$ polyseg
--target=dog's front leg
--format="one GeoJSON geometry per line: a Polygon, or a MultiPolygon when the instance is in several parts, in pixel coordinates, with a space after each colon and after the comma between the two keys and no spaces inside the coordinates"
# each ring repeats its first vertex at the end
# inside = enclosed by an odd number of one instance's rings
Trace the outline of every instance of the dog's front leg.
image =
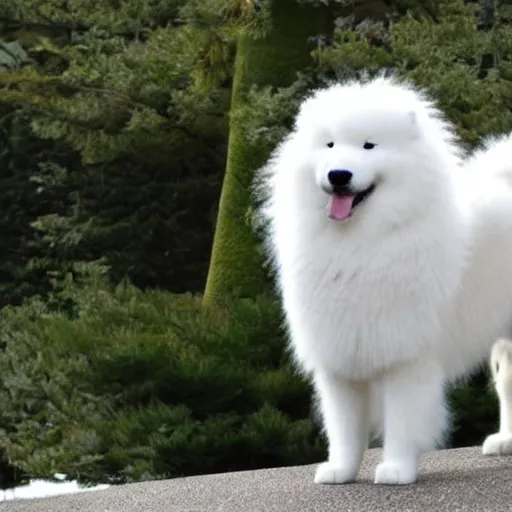
{"type": "Polygon", "coordinates": [[[377,468],[375,476],[375,484],[410,484],[417,480],[420,455],[424,452],[434,449],[441,440],[447,424],[447,413],[444,402],[444,378],[442,369],[437,363],[430,361],[417,362],[401,365],[389,371],[383,376],[381,384],[383,393],[384,432],[383,461],[377,468]]]}
{"type": "Polygon", "coordinates": [[[317,374],[314,379],[320,403],[324,426],[328,438],[329,454],[328,461],[318,467],[315,477],[315,483],[326,484],[340,484],[353,481],[356,477],[360,467],[363,455],[368,443],[369,433],[369,390],[368,383],[347,381],[331,375],[317,374]]]}

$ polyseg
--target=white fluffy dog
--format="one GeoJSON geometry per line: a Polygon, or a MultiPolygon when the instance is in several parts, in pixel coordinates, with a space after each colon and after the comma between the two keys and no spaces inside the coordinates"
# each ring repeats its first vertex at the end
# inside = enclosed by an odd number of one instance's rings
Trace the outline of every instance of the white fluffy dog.
{"type": "MultiPolygon", "coordinates": [[[[301,368],[312,375],[329,444],[329,460],[318,467],[315,482],[337,484],[355,480],[372,429],[383,433],[383,459],[375,471],[376,484],[407,484],[416,481],[420,455],[440,443],[448,423],[444,400],[444,384],[449,380],[466,374],[487,358],[494,340],[512,334],[512,182],[512,139],[494,141],[464,164],[451,127],[430,100],[410,86],[381,76],[372,80],[345,83],[317,91],[302,104],[293,132],[277,149],[257,180],[265,200],[260,212],[267,223],[267,240],[275,266],[294,353],[301,368]]],[[[509,438],[497,437],[494,443],[495,451],[509,438]]]]}

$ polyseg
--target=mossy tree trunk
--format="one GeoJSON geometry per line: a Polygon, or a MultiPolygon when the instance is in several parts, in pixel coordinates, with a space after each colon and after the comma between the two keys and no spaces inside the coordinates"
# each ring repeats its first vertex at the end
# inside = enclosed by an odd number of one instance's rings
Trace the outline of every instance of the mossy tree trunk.
{"type": "MultiPolygon", "coordinates": [[[[267,149],[250,142],[236,119],[231,119],[227,160],[210,263],[204,297],[204,305],[211,304],[217,298],[234,291],[243,296],[252,296],[263,290],[265,281],[261,255],[257,249],[256,237],[246,219],[251,197],[250,189],[255,170],[262,166],[268,156],[267,149]]],[[[326,28],[332,26],[333,20],[329,8],[298,4],[295,0],[274,0],[272,8],[272,25],[265,37],[256,39],[244,34],[238,39],[231,105],[231,112],[242,106],[246,100],[246,92],[252,85],[283,87],[289,86],[296,78],[296,73],[311,63],[311,36],[327,32],[326,28]]]]}

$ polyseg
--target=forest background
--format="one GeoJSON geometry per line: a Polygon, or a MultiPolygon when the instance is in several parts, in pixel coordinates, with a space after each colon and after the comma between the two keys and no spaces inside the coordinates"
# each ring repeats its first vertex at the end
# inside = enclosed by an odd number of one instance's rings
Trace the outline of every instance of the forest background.
{"type": "MultiPolygon", "coordinates": [[[[281,310],[262,258],[260,239],[251,222],[250,184],[253,174],[289,129],[299,102],[309,90],[331,81],[389,69],[428,89],[455,124],[468,149],[479,144],[483,137],[512,130],[512,4],[500,0],[0,0],[0,420],[1,486],[8,487],[32,476],[50,477],[58,471],[83,482],[118,483],[226,471],[317,462],[325,456],[325,443],[312,410],[310,385],[293,371],[285,345],[281,310]]],[[[454,420],[449,447],[478,444],[497,427],[498,411],[485,368],[471,380],[447,390],[454,420]]]]}

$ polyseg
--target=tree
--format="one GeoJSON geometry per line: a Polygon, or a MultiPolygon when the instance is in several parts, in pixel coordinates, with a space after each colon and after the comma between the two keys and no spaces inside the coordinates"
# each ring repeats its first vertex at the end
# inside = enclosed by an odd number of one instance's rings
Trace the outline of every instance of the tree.
{"type": "Polygon", "coordinates": [[[1,206],[0,227],[2,232],[0,258],[0,308],[8,304],[19,304],[26,298],[36,294],[44,295],[51,289],[47,273],[55,270],[58,264],[54,259],[55,255],[51,248],[44,243],[40,234],[33,224],[42,216],[49,214],[64,213],[66,206],[55,187],[49,191],[43,189],[34,176],[40,173],[48,161],[72,166],[78,160],[64,143],[43,141],[31,132],[27,118],[18,109],[7,106],[0,106],[0,166],[2,170],[0,178],[0,202],[1,206]]]}
{"type": "MultiPolygon", "coordinates": [[[[206,305],[227,293],[236,292],[248,297],[261,291],[265,284],[261,255],[257,248],[257,241],[248,218],[251,202],[251,189],[254,172],[263,164],[269,153],[269,147],[252,140],[246,129],[242,116],[237,116],[237,110],[243,110],[248,101],[248,95],[252,87],[286,87],[295,82],[298,73],[305,70],[311,62],[311,53],[313,46],[310,37],[329,33],[332,22],[332,12],[324,6],[301,5],[294,0],[274,0],[268,8],[269,26],[265,34],[257,37],[249,31],[243,31],[238,35],[231,103],[231,119],[229,132],[228,153],[208,276],[205,289],[204,300],[206,305]]],[[[255,10],[258,2],[248,2],[255,10]]]]}
{"type": "Polygon", "coordinates": [[[56,142],[67,147],[72,164],[48,160],[41,170],[31,169],[31,178],[45,194],[59,192],[64,208],[46,212],[34,224],[41,233],[40,245],[58,258],[61,263],[102,259],[110,265],[112,279],[117,282],[127,277],[140,286],[171,288],[175,291],[203,289],[213,234],[213,204],[219,193],[225,152],[226,114],[230,83],[229,64],[232,54],[228,37],[222,33],[221,18],[191,1],[144,3],[135,0],[117,5],[107,2],[78,1],[65,8],[57,1],[24,0],[15,3],[0,0],[0,19],[4,39],[20,41],[28,58],[0,75],[0,102],[10,108],[21,108],[29,119],[32,129],[49,147],[56,142]]]}

